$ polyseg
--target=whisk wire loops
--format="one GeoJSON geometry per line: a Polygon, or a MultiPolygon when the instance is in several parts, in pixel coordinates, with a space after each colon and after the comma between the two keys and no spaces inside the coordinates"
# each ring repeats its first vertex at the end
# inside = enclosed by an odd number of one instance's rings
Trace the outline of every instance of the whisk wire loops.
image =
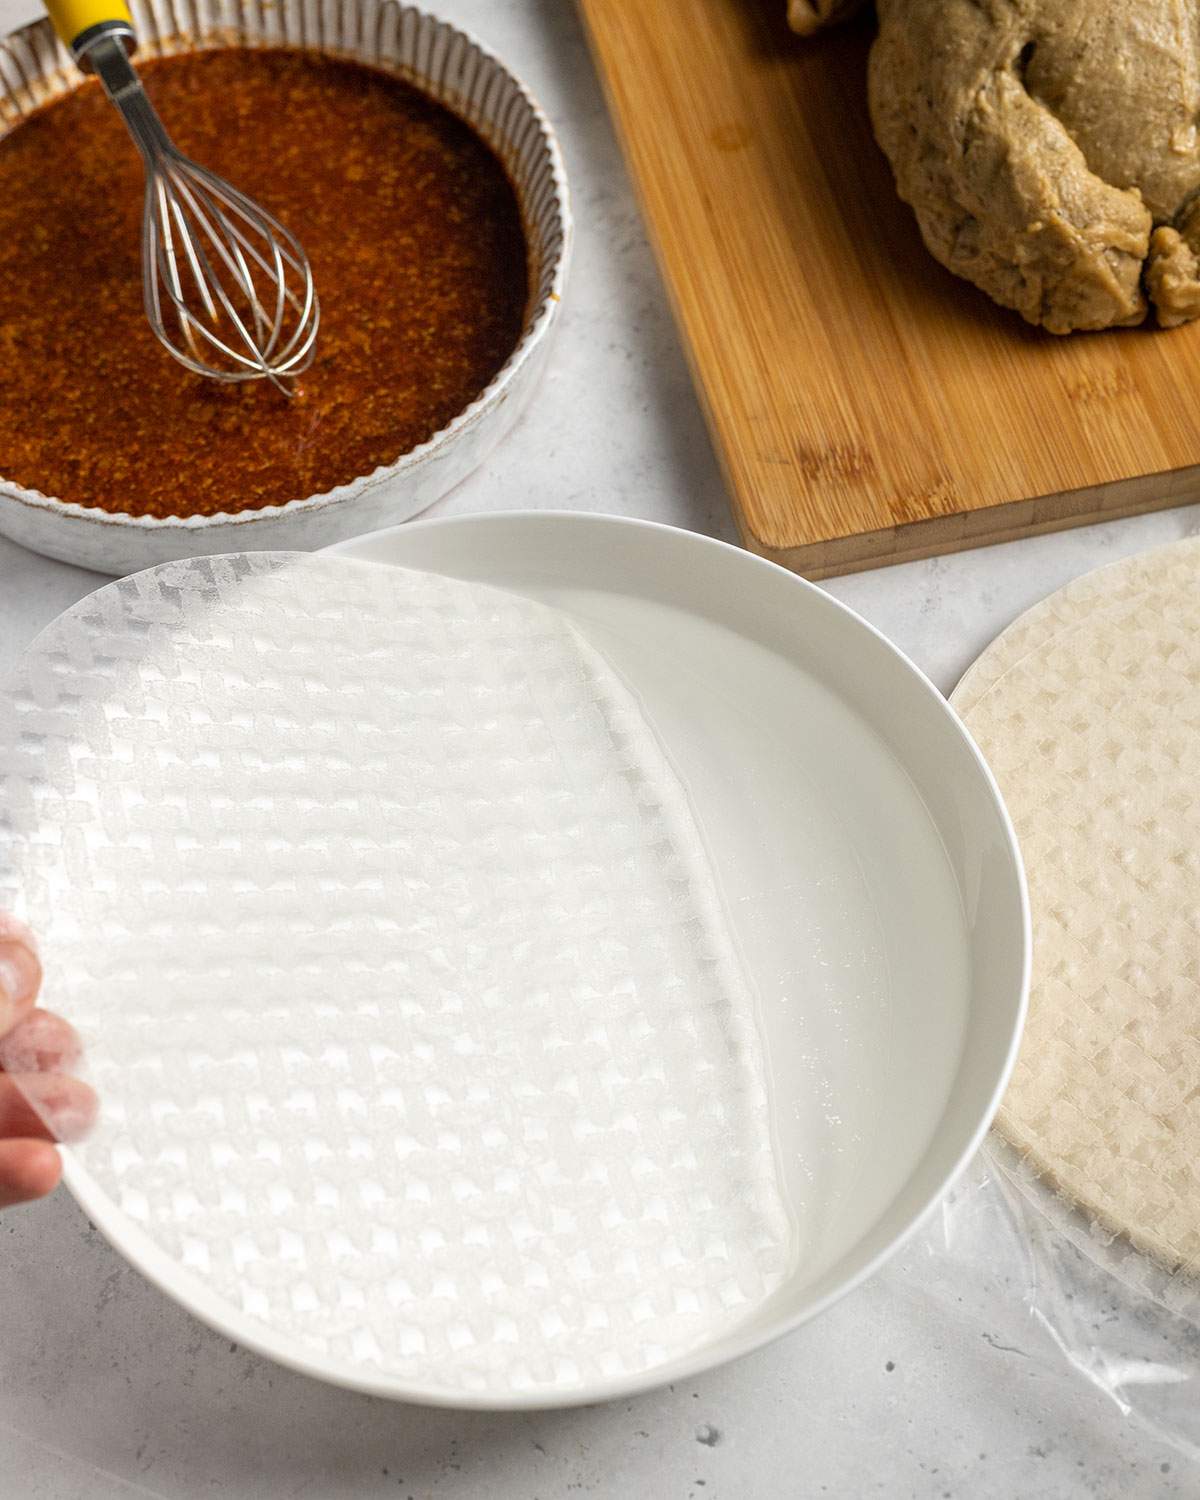
{"type": "Polygon", "coordinates": [[[175,147],[143,89],[119,37],[105,37],[90,49],[89,61],[124,118],[146,166],[146,192],[143,217],[142,260],[145,311],[156,337],[184,366],[198,374],[224,382],[265,379],[289,395],[289,383],[313,362],[320,314],[311,268],[299,241],[268,212],[210,170],[190,160],[175,147]]]}

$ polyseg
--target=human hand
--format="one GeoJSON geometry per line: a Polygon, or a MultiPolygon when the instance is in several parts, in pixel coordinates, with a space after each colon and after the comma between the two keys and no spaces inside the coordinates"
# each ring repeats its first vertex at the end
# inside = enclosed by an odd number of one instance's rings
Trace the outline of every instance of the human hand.
{"type": "Polygon", "coordinates": [[[34,936],[22,923],[0,911],[0,1208],[42,1197],[55,1189],[61,1174],[61,1162],[53,1141],[76,1141],[86,1133],[95,1118],[97,1102],[92,1088],[69,1074],[80,1058],[79,1037],[65,1020],[35,1006],[42,975],[34,936]]]}

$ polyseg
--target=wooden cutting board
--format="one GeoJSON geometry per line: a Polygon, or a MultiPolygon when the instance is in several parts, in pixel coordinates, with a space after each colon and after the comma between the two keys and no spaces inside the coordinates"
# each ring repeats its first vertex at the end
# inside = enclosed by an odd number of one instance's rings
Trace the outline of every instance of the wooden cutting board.
{"type": "Polygon", "coordinates": [[[1200,325],[1169,332],[1147,328],[1059,338],[1035,330],[941,268],[926,251],[871,134],[865,99],[865,64],[873,27],[869,18],[805,41],[790,34],[784,20],[785,0],[580,0],[612,108],[660,258],[747,547],[814,578],[1200,499],[1200,325]]]}

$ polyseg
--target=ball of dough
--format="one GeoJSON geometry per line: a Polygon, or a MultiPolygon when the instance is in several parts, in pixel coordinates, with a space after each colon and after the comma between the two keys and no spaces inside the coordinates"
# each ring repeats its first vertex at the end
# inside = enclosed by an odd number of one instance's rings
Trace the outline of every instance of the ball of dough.
{"type": "Polygon", "coordinates": [[[1141,322],[1153,302],[1160,323],[1168,327],[1200,315],[1200,217],[1190,211],[1200,189],[1200,0],[879,0],[880,31],[870,58],[869,95],[875,134],[891,163],[900,196],[914,208],[926,244],[938,260],[1035,324],[1058,334],[1141,322]]]}

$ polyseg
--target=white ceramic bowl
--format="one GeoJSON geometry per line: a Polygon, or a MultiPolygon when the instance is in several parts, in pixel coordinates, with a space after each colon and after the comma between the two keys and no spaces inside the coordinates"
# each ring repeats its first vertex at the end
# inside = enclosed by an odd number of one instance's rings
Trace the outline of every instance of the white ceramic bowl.
{"type": "Polygon", "coordinates": [[[779,1290],[730,1330],[727,1324],[674,1361],[617,1377],[482,1393],[319,1356],[289,1333],[256,1323],[173,1261],[112,1201],[68,1150],[65,1179],[90,1217],[143,1273],[226,1336],[303,1372],[374,1394],[447,1406],[521,1408],[588,1403],[689,1377],[792,1330],[869,1276],[918,1225],[975,1150],[996,1108],[1012,1064],[1024,1013],[1029,961],[1029,915],[1018,849],[994,780],[953,710],[916,668],[870,626],[821,590],[770,563],[717,541],[647,523],[582,514],[510,513],[424,522],[367,535],[337,548],[343,555],[485,581],[558,605],[608,657],[644,704],[692,798],[743,957],[760,999],[779,1157],[803,1243],[794,1268],[779,1290]]]}
{"type": "MultiPolygon", "coordinates": [[[[48,497],[0,477],[0,534],[45,555],[101,571],[122,574],[175,558],[240,550],[313,549],[405,519],[433,503],[477,467],[514,424],[532,396],[564,289],[571,235],[565,172],[554,132],[528,89],[484,46],[447,23],[394,0],[354,0],[315,8],[301,0],[262,5],[255,0],[193,0],[182,8],[169,0],[133,0],[141,52],[156,55],[208,46],[287,46],[353,58],[407,79],[466,120],[497,151],[517,189],[531,255],[531,295],[523,335],[509,360],[475,401],[430,439],[389,464],[323,494],[231,514],[161,518],[128,515],[48,497]]],[[[47,21],[38,21],[0,40],[0,139],[31,109],[72,89],[80,77],[47,21]]]]}

